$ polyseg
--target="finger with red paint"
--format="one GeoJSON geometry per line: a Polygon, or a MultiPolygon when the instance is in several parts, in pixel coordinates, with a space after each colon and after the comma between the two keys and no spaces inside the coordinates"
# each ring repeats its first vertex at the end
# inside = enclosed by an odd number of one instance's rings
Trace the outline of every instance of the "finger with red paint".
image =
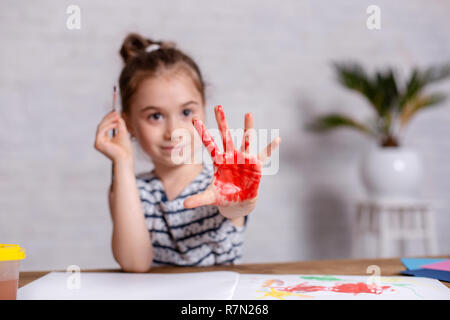
{"type": "Polygon", "coordinates": [[[230,131],[228,127],[224,112],[222,106],[219,105],[215,107],[215,115],[219,130],[223,141],[224,153],[233,153],[234,149],[234,146],[230,131]]]}
{"type": "MultiPolygon", "coordinates": [[[[206,128],[201,120],[194,118],[192,122],[204,145],[208,151],[210,155],[213,160],[214,165],[220,162],[223,156],[213,138],[209,132],[206,128]]],[[[193,208],[205,205],[212,205],[217,203],[217,197],[215,188],[213,183],[211,183],[206,190],[198,194],[188,197],[184,202],[184,206],[187,208],[193,208]]]]}
{"type": "Polygon", "coordinates": [[[202,121],[196,118],[192,118],[192,122],[202,141],[209,153],[214,162],[216,162],[215,159],[220,157],[221,153],[218,147],[213,138],[204,125],[202,121]]]}
{"type": "Polygon", "coordinates": [[[250,151],[250,146],[252,142],[253,138],[253,116],[250,112],[245,115],[244,132],[243,139],[240,150],[245,153],[249,153],[250,151]]]}

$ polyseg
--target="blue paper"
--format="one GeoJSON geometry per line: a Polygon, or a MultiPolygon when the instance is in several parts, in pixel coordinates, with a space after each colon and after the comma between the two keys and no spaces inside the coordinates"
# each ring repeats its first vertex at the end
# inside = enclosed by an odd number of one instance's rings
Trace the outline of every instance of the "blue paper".
{"type": "Polygon", "coordinates": [[[445,271],[428,269],[419,269],[415,270],[410,270],[402,271],[402,274],[411,275],[415,276],[422,277],[437,279],[443,281],[450,282],[450,273],[449,271],[445,271]]]}
{"type": "Polygon", "coordinates": [[[421,269],[421,266],[433,263],[442,262],[446,260],[447,259],[436,259],[416,258],[402,258],[401,261],[404,266],[409,270],[421,269]]]}

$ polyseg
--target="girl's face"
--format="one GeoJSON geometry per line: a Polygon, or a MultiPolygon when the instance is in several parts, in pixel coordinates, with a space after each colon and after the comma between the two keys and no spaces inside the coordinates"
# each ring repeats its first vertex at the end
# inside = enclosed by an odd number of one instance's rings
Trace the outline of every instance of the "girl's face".
{"type": "Polygon", "coordinates": [[[177,165],[171,159],[171,152],[180,152],[181,149],[172,147],[179,144],[179,140],[171,140],[172,132],[177,129],[183,129],[189,133],[191,140],[190,151],[193,147],[194,135],[197,134],[192,123],[192,118],[195,117],[204,121],[205,117],[204,105],[201,94],[195,86],[192,79],[183,72],[173,73],[166,72],[159,76],[145,79],[140,84],[135,95],[132,100],[129,117],[124,116],[129,130],[132,136],[136,138],[144,152],[151,157],[155,165],[161,164],[165,166],[173,166],[177,165]]]}

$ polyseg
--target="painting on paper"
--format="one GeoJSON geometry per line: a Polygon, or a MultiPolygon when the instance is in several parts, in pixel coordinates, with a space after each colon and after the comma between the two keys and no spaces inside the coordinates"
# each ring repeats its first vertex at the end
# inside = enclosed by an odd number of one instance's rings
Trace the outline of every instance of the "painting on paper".
{"type": "Polygon", "coordinates": [[[383,299],[450,299],[450,290],[437,280],[431,279],[411,277],[389,277],[355,276],[323,275],[272,275],[250,274],[241,274],[233,299],[282,300],[311,299],[383,299]]]}

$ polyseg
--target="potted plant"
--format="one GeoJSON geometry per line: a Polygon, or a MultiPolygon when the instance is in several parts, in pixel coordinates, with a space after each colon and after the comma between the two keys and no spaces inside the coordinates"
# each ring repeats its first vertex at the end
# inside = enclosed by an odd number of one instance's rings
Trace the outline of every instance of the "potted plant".
{"type": "Polygon", "coordinates": [[[422,175],[422,165],[418,155],[415,151],[402,146],[401,136],[407,125],[417,112],[437,105],[445,99],[445,95],[441,93],[433,93],[425,92],[425,88],[431,84],[447,78],[450,74],[450,64],[439,66],[435,66],[425,69],[414,68],[406,81],[400,82],[393,68],[389,68],[382,71],[375,71],[373,75],[369,75],[359,63],[333,63],[339,83],[346,88],[357,92],[365,97],[375,112],[374,117],[363,123],[341,113],[332,113],[318,117],[308,126],[312,130],[322,132],[344,127],[352,128],[369,136],[377,141],[377,146],[368,151],[363,157],[361,165],[362,180],[370,196],[378,198],[402,198],[414,196],[422,175]]]}

